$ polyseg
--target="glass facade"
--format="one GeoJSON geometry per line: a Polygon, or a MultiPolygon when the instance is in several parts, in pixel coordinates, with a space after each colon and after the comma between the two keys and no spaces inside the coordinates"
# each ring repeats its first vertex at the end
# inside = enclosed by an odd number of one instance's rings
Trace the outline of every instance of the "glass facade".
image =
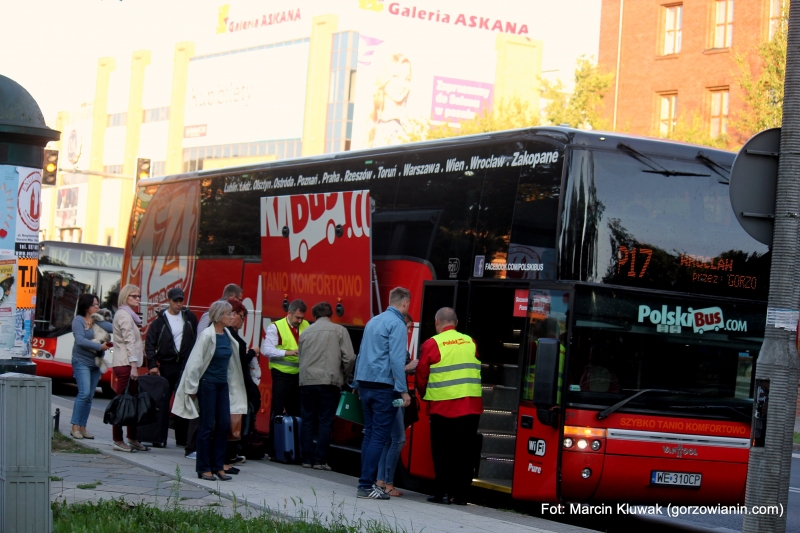
{"type": "Polygon", "coordinates": [[[329,153],[349,150],[352,137],[352,125],[354,109],[356,73],[358,61],[358,46],[359,36],[358,32],[349,31],[334,34],[333,39],[329,93],[327,111],[325,153],[329,153]]]}
{"type": "Polygon", "coordinates": [[[280,139],[282,140],[263,141],[190,148],[184,148],[183,153],[183,172],[203,170],[203,163],[204,159],[275,155],[279,159],[297,157],[301,156],[302,139],[280,139]]]}

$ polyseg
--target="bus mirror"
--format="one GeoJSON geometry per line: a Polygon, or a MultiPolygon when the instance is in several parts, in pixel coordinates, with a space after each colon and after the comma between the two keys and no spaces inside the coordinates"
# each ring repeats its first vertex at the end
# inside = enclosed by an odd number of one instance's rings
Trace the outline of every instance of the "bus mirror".
{"type": "Polygon", "coordinates": [[[533,396],[533,403],[538,408],[548,408],[557,405],[558,391],[558,381],[560,346],[558,339],[540,338],[537,343],[536,363],[535,372],[533,396]]]}

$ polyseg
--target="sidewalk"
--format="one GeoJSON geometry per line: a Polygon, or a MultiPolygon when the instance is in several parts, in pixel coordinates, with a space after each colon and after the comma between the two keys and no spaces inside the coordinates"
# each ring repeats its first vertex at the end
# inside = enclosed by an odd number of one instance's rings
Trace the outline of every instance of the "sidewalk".
{"type": "Polygon", "coordinates": [[[144,503],[162,508],[177,506],[189,509],[213,508],[227,516],[233,512],[233,502],[212,493],[208,490],[199,488],[152,471],[132,466],[116,457],[100,453],[92,454],[53,453],[51,459],[51,501],[68,504],[121,498],[130,503],[144,503]]]}
{"type": "MultiPolygon", "coordinates": [[[[328,514],[333,510],[355,519],[380,521],[409,532],[450,533],[454,531],[461,533],[578,533],[590,530],[524,515],[471,505],[463,507],[434,505],[425,501],[426,495],[404,490],[404,496],[387,501],[360,500],[355,497],[357,482],[355,478],[334,472],[325,472],[265,461],[248,461],[241,469],[241,473],[228,482],[205,482],[198,479],[194,471],[195,462],[184,457],[182,448],[175,448],[171,437],[168,448],[135,453],[112,452],[111,427],[102,423],[102,411],[93,408],[87,428],[97,437],[93,440],[82,439],[82,444],[96,448],[116,462],[121,461],[173,480],[179,468],[182,483],[192,491],[196,489],[218,492],[221,497],[258,510],[268,510],[292,517],[310,513],[328,514]]],[[[123,494],[126,485],[131,487],[130,493],[161,499],[162,491],[155,496],[152,477],[143,479],[138,468],[115,472],[113,483],[123,494]],[[130,483],[126,472],[131,474],[130,483]]],[[[61,409],[61,431],[66,434],[72,412],[72,402],[53,396],[52,409],[61,409]]],[[[181,496],[191,496],[194,505],[202,505],[209,500],[198,491],[181,496]]],[[[61,482],[54,481],[51,488],[55,491],[61,482]]],[[[162,497],[167,498],[169,491],[165,487],[162,497]]],[[[98,491],[105,492],[105,487],[101,485],[98,491]]]]}

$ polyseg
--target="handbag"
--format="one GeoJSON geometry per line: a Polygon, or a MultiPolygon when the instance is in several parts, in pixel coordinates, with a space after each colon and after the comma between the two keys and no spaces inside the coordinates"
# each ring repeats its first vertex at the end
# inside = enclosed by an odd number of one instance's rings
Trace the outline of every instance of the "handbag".
{"type": "Polygon", "coordinates": [[[405,408],[404,413],[404,427],[407,428],[419,421],[419,404],[417,399],[416,390],[409,390],[410,398],[410,404],[405,408]]]}
{"type": "Polygon", "coordinates": [[[109,403],[104,413],[103,423],[118,426],[131,426],[137,424],[137,397],[129,394],[129,390],[130,380],[123,393],[115,397],[109,403]]]}
{"type": "Polygon", "coordinates": [[[230,414],[231,419],[228,440],[229,441],[237,441],[241,440],[242,434],[242,414],[230,414]]]}
{"type": "Polygon", "coordinates": [[[157,419],[159,410],[157,404],[150,394],[145,391],[139,391],[136,397],[137,401],[137,425],[146,425],[155,422],[157,419]]]}
{"type": "Polygon", "coordinates": [[[364,419],[362,405],[359,397],[352,392],[342,391],[335,415],[349,421],[357,424],[364,425],[364,419]]]}

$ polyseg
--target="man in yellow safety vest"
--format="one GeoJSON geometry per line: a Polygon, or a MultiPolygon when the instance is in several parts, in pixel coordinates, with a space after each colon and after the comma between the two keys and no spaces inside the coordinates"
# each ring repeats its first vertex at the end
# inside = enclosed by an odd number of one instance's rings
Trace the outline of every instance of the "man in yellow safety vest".
{"type": "Polygon", "coordinates": [[[422,344],[415,380],[418,390],[429,403],[431,444],[435,475],[435,493],[427,499],[433,503],[466,505],[467,491],[472,481],[473,452],[480,416],[483,411],[482,401],[481,368],[476,345],[472,338],[455,330],[458,322],[455,310],[446,306],[435,314],[435,327],[437,334],[422,344]]]}
{"type": "Polygon", "coordinates": [[[299,364],[298,353],[299,336],[310,324],[304,319],[307,306],[302,300],[294,300],[289,304],[287,316],[270,324],[265,333],[261,348],[261,353],[269,358],[272,381],[272,389],[270,423],[270,432],[268,446],[268,453],[274,454],[274,443],[273,439],[274,417],[283,415],[285,409],[287,416],[300,416],[299,364]]]}

